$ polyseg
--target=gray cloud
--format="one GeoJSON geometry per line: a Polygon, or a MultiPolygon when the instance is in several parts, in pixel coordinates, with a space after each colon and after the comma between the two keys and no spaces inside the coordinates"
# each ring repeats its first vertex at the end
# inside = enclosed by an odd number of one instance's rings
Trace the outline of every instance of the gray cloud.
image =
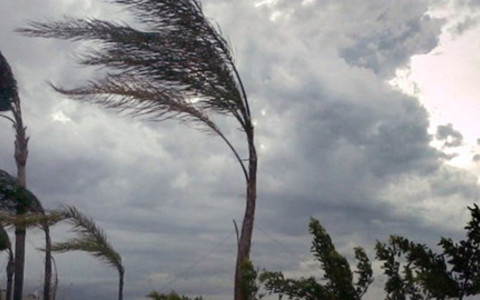
{"type": "Polygon", "coordinates": [[[341,50],[341,55],[349,63],[370,69],[376,73],[383,76],[392,76],[396,68],[407,63],[412,54],[419,54],[426,53],[438,44],[438,36],[442,22],[424,15],[425,11],[418,3],[414,3],[407,1],[403,1],[387,4],[382,1],[384,11],[379,11],[377,22],[382,22],[385,26],[379,26],[368,30],[358,37],[353,38],[354,44],[341,50]],[[395,16],[399,10],[410,12],[410,19],[403,19],[395,20],[395,16]]]}
{"type": "MultiPolygon", "coordinates": [[[[257,224],[252,257],[257,266],[298,272],[309,255],[308,218],[312,216],[321,219],[341,250],[351,254],[353,244],[372,248],[374,241],[393,233],[406,234],[424,242],[435,241],[439,234],[456,235],[463,224],[465,206],[478,198],[477,185],[473,175],[465,171],[443,167],[442,154],[429,146],[432,137],[427,134],[428,115],[418,101],[393,91],[384,82],[382,76],[389,76],[413,54],[427,51],[435,45],[440,23],[424,18],[427,1],[359,1],[355,7],[349,1],[315,1],[305,6],[299,1],[278,1],[274,4],[255,7],[253,0],[231,2],[208,0],[204,6],[207,14],[217,21],[232,44],[239,68],[248,90],[255,116],[260,159],[257,224]],[[453,222],[445,224],[445,215],[453,222]]],[[[155,288],[175,289],[188,294],[202,294],[209,299],[227,299],[231,293],[235,252],[235,240],[232,219],[241,220],[244,203],[244,179],[235,160],[221,140],[172,122],[156,124],[117,115],[61,98],[46,87],[45,80],[73,86],[93,71],[75,67],[72,53],[79,45],[47,40],[26,39],[11,32],[30,18],[44,19],[74,12],[77,16],[92,15],[113,18],[116,12],[91,1],[78,2],[51,0],[37,6],[28,1],[8,0],[0,12],[0,36],[2,51],[10,61],[19,82],[28,130],[31,137],[28,181],[31,188],[42,200],[45,207],[53,208],[62,203],[74,204],[95,219],[105,230],[126,263],[126,299],[139,299],[155,288]]],[[[115,271],[88,256],[75,253],[58,256],[61,293],[75,299],[108,299],[116,291],[115,271]]],[[[14,171],[12,156],[13,132],[6,121],[0,128],[0,168],[14,171]]],[[[233,123],[220,117],[217,121],[245,154],[242,136],[233,123]]],[[[40,258],[28,264],[40,270],[26,275],[34,287],[41,268],[40,258]]],[[[55,233],[54,238],[61,239],[69,233],[55,233]]],[[[31,238],[42,239],[38,233],[31,232],[31,238]]]]}
{"type": "Polygon", "coordinates": [[[437,140],[444,141],[443,146],[446,147],[457,147],[462,145],[463,139],[463,135],[458,131],[454,129],[452,124],[448,124],[446,125],[439,125],[436,132],[435,137],[437,140]]]}
{"type": "Polygon", "coordinates": [[[369,69],[381,76],[392,76],[396,68],[406,63],[412,54],[426,53],[437,44],[441,26],[444,21],[431,18],[425,14],[428,8],[428,1],[363,1],[353,4],[348,1],[310,1],[310,5],[302,5],[297,2],[281,1],[277,1],[268,7],[273,14],[282,11],[290,18],[296,18],[304,20],[301,24],[303,31],[299,34],[303,37],[302,41],[309,47],[320,45],[326,50],[331,48],[350,64],[369,69]]]}

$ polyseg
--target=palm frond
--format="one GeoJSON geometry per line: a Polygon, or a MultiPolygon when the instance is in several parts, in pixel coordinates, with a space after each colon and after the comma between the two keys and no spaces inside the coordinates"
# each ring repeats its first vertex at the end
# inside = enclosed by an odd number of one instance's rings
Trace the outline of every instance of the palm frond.
{"type": "Polygon", "coordinates": [[[7,61],[0,51],[0,112],[10,110],[13,99],[17,92],[17,84],[10,67],[7,61]]]}
{"type": "Polygon", "coordinates": [[[43,213],[44,211],[37,197],[29,190],[22,186],[19,182],[17,178],[11,175],[7,172],[0,169],[0,211],[12,213],[16,213],[18,209],[21,209],[29,212],[36,213],[43,213]]]}
{"type": "Polygon", "coordinates": [[[0,226],[13,226],[15,227],[20,226],[25,228],[32,227],[40,226],[41,227],[53,225],[60,221],[64,218],[61,214],[54,213],[44,214],[43,212],[39,213],[26,213],[19,215],[14,214],[6,212],[2,212],[4,213],[0,213],[0,226]]]}
{"type": "Polygon", "coordinates": [[[123,110],[135,107],[135,113],[146,114],[161,112],[157,117],[162,117],[166,114],[172,117],[190,116],[195,120],[199,120],[191,111],[204,110],[224,114],[232,114],[240,123],[243,130],[250,121],[250,114],[245,94],[234,65],[228,44],[203,13],[199,2],[194,0],[168,1],[134,0],[130,1],[115,0],[115,3],[126,6],[137,18],[143,29],[136,29],[128,25],[94,19],[80,19],[66,18],[60,21],[40,22],[31,22],[28,27],[16,30],[26,36],[65,39],[77,41],[96,41],[96,46],[81,56],[80,64],[106,67],[115,74],[128,74],[128,80],[121,80],[117,85],[124,87],[131,92],[126,95],[111,87],[112,79],[120,79],[108,73],[105,78],[94,81],[82,88],[58,88],[57,90],[75,98],[83,99],[96,95],[92,101],[108,107],[123,110]],[[141,89],[148,84],[149,90],[141,89]],[[193,106],[197,109],[186,109],[193,106]]]}
{"type": "Polygon", "coordinates": [[[0,226],[0,251],[4,251],[7,250],[11,251],[11,244],[10,239],[6,231],[3,226],[0,226]]]}
{"type": "Polygon", "coordinates": [[[114,249],[112,245],[108,241],[105,232],[95,224],[93,220],[82,213],[72,206],[69,206],[57,212],[73,224],[73,231],[77,233],[79,236],[71,239],[66,242],[56,243],[53,244],[51,249],[56,252],[79,251],[87,252],[97,257],[101,260],[117,268],[120,274],[124,274],[124,269],[121,257],[114,249]]]}

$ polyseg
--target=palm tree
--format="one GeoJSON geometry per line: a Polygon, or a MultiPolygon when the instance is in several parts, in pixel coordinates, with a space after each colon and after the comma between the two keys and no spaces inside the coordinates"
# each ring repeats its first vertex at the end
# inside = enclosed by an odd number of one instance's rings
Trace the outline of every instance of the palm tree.
{"type": "MultiPolygon", "coordinates": [[[[49,226],[61,219],[58,214],[46,215],[44,210],[40,202],[34,194],[20,184],[19,180],[5,171],[0,169],[0,225],[15,226],[15,228],[25,228],[38,225],[44,230],[46,246],[45,270],[44,293],[44,299],[50,299],[51,263],[51,251],[49,250],[51,245],[49,226]],[[22,207],[23,213],[18,215],[19,207],[22,207]]],[[[8,292],[11,287],[10,283],[13,275],[16,271],[15,268],[16,264],[10,265],[6,268],[9,268],[9,272],[7,288],[7,300],[11,299],[8,292]]]]}
{"type": "MultiPolygon", "coordinates": [[[[6,226],[22,226],[26,228],[31,227],[38,226],[42,227],[47,226],[49,227],[63,220],[68,220],[74,225],[73,230],[80,236],[66,242],[56,243],[47,246],[50,251],[60,252],[75,251],[83,251],[88,252],[114,266],[119,271],[119,286],[118,299],[123,300],[124,273],[125,272],[121,257],[114,249],[107,239],[106,235],[103,230],[98,227],[92,219],[80,212],[74,207],[69,206],[63,209],[52,211],[45,213],[34,195],[26,189],[13,189],[9,187],[12,185],[6,185],[0,180],[0,210],[4,212],[0,214],[0,224],[6,226]],[[7,208],[12,205],[10,200],[3,201],[8,198],[23,199],[26,203],[30,203],[31,211],[20,216],[9,213],[7,208]]],[[[5,172],[0,169],[0,179],[5,172]]],[[[2,238],[0,230],[0,252],[2,238]]],[[[54,299],[53,293],[51,298],[54,299]]],[[[40,249],[44,251],[47,249],[40,249]]],[[[53,263],[53,256],[51,260],[53,263]]]]}
{"type": "Polygon", "coordinates": [[[107,237],[103,230],[100,229],[91,218],[89,218],[74,207],[70,206],[58,212],[63,216],[62,219],[69,219],[74,225],[73,229],[79,236],[66,242],[56,243],[52,245],[51,250],[55,252],[80,251],[88,252],[116,268],[119,274],[118,300],[123,300],[124,273],[125,271],[121,257],[113,248],[111,244],[107,241],[107,237]]]}
{"type": "MultiPolygon", "coordinates": [[[[14,119],[9,118],[12,122],[16,132],[15,147],[14,155],[17,167],[17,177],[20,185],[26,187],[26,163],[28,155],[28,137],[26,137],[26,127],[24,127],[20,103],[20,99],[18,95],[17,85],[10,67],[4,56],[0,54],[0,84],[2,97],[2,105],[3,111],[11,110],[14,119]]],[[[15,229],[16,242],[15,243],[15,271],[14,294],[14,300],[20,300],[22,297],[24,275],[25,253],[25,244],[26,230],[20,226],[15,229]]],[[[18,204],[17,209],[17,215],[24,214],[27,208],[18,204]]]]}
{"type": "Polygon", "coordinates": [[[135,28],[124,23],[117,23],[94,19],[79,19],[67,18],[59,21],[43,22],[31,22],[29,27],[17,30],[22,34],[33,37],[68,39],[76,41],[94,41],[98,47],[88,50],[81,56],[80,63],[87,66],[105,67],[110,71],[101,78],[92,79],[86,85],[74,88],[54,87],[56,91],[76,99],[92,102],[121,111],[126,110],[135,115],[147,115],[155,120],[163,120],[171,118],[201,124],[203,128],[218,135],[227,145],[233,153],[241,168],[246,181],[246,206],[238,246],[235,276],[235,300],[243,299],[240,288],[241,277],[240,270],[241,264],[249,259],[254,221],[256,198],[257,156],[254,140],[254,128],[250,109],[245,89],[227,43],[218,30],[204,15],[199,0],[112,0],[112,2],[123,5],[134,14],[142,29],[135,28]],[[211,118],[212,114],[234,116],[245,135],[247,147],[248,159],[242,159],[238,151],[211,118]]]}
{"type": "MultiPolygon", "coordinates": [[[[13,118],[4,115],[0,115],[1,116],[11,121],[16,133],[16,137],[14,145],[14,153],[17,169],[18,184],[22,187],[26,188],[26,165],[28,154],[28,142],[29,138],[26,135],[26,128],[23,124],[22,112],[18,93],[17,84],[10,67],[4,56],[0,53],[0,112],[12,111],[13,118]]],[[[22,300],[25,262],[25,247],[26,229],[20,225],[15,228],[15,264],[14,268],[15,278],[13,296],[15,300],[22,300]]],[[[50,239],[50,235],[48,226],[43,226],[47,248],[45,262],[44,299],[50,299],[51,258],[51,254],[49,250],[50,239]]],[[[16,215],[22,215],[30,209],[19,202],[16,207],[16,215]]]]}
{"type": "MultiPolygon", "coordinates": [[[[18,94],[16,81],[13,76],[10,66],[2,54],[0,52],[0,77],[1,111],[11,111],[13,115],[13,119],[5,116],[4,117],[12,121],[16,133],[15,148],[14,156],[16,161],[17,169],[17,175],[20,185],[26,186],[26,162],[28,154],[27,145],[28,147],[28,139],[26,136],[26,129],[23,124],[20,101],[18,94]]],[[[16,241],[15,244],[15,272],[14,295],[14,300],[20,300],[22,296],[25,255],[25,239],[26,233],[25,228],[19,227],[15,230],[16,241]]],[[[17,212],[19,215],[24,213],[25,208],[19,205],[17,212]]]]}

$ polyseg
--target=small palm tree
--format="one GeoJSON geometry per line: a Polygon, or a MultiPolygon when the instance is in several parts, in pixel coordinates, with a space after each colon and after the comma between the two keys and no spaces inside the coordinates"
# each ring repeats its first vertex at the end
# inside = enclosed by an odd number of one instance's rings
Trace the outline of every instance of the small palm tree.
{"type": "Polygon", "coordinates": [[[73,229],[78,235],[78,237],[71,239],[66,242],[54,243],[50,249],[55,252],[80,251],[88,252],[116,268],[119,274],[118,300],[122,300],[123,298],[124,275],[125,271],[121,257],[114,249],[107,239],[107,237],[103,230],[98,227],[93,220],[76,209],[75,207],[70,206],[58,212],[65,219],[69,220],[74,225],[73,229]]]}
{"type": "MultiPolygon", "coordinates": [[[[25,228],[36,226],[49,229],[53,225],[62,220],[70,220],[74,226],[73,230],[80,236],[66,242],[52,244],[49,233],[46,239],[47,242],[44,251],[51,253],[51,251],[63,252],[77,250],[88,252],[115,266],[120,274],[118,300],[123,300],[124,269],[121,257],[108,242],[105,233],[89,218],[73,207],[67,207],[61,210],[45,212],[35,195],[27,189],[20,185],[15,177],[0,169],[0,251],[4,251],[4,247],[8,248],[8,234],[2,235],[3,226],[11,226],[25,228]],[[27,208],[23,214],[19,215],[15,213],[19,204],[23,207],[27,208]]],[[[49,266],[52,265],[53,259],[50,254],[49,266]]],[[[43,299],[50,299],[55,296],[51,293],[48,298],[43,299]]],[[[51,278],[51,268],[50,273],[49,282],[51,278]]]]}
{"type": "Polygon", "coordinates": [[[141,29],[135,28],[123,23],[110,22],[96,19],[79,19],[67,18],[62,21],[42,22],[32,22],[30,27],[17,30],[24,35],[35,37],[67,39],[77,41],[95,41],[97,46],[83,54],[80,63],[89,66],[106,67],[109,71],[101,78],[94,79],[84,86],[73,88],[54,87],[56,91],[76,99],[94,102],[103,106],[121,111],[127,110],[136,115],[147,115],[156,120],[162,120],[170,118],[197,123],[207,130],[219,136],[233,152],[242,169],[246,182],[246,206],[238,246],[235,276],[235,300],[240,300],[244,298],[241,293],[241,265],[249,260],[254,221],[256,201],[257,156],[254,140],[254,128],[249,104],[242,80],[236,67],[228,44],[219,31],[204,15],[199,0],[110,0],[125,7],[136,16],[136,20],[142,25],[141,29]],[[211,118],[212,114],[228,115],[236,119],[240,128],[245,134],[247,159],[242,159],[238,151],[211,118]]]}
{"type": "MultiPolygon", "coordinates": [[[[26,228],[33,225],[35,226],[39,224],[45,233],[46,252],[45,261],[44,299],[50,299],[51,267],[51,254],[50,247],[51,243],[49,227],[52,220],[53,216],[46,216],[44,210],[36,196],[26,188],[20,184],[19,180],[5,171],[0,169],[0,210],[2,213],[0,216],[0,223],[4,225],[15,226],[16,230],[19,228],[26,230],[26,228]],[[22,210],[21,214],[17,213],[22,210]]],[[[7,300],[11,299],[8,292],[11,291],[11,281],[16,270],[16,264],[9,264],[9,270],[7,278],[9,282],[7,286],[7,300]]],[[[59,216],[54,216],[58,220],[59,216]]]]}

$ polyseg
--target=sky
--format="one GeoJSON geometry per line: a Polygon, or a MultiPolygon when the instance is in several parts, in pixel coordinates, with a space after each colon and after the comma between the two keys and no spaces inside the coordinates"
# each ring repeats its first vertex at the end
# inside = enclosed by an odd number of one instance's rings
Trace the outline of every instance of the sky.
{"type": "MultiPolygon", "coordinates": [[[[251,258],[258,269],[283,270],[289,277],[321,273],[310,252],[309,217],[318,218],[331,235],[338,250],[351,260],[354,246],[363,246],[373,261],[375,242],[396,233],[433,247],[442,235],[461,240],[464,226],[469,217],[466,207],[479,200],[480,127],[476,125],[480,111],[480,45],[476,38],[480,33],[480,0],[448,0],[354,0],[240,0],[234,1],[204,0],[204,13],[219,25],[232,47],[238,69],[245,84],[256,124],[256,141],[259,151],[258,200],[251,258]]],[[[75,43],[22,37],[13,30],[26,25],[29,20],[45,21],[66,15],[130,21],[128,12],[101,0],[2,0],[0,6],[0,49],[11,65],[18,82],[27,131],[30,137],[27,184],[48,210],[71,204],[93,218],[106,232],[110,241],[122,256],[126,267],[125,299],[141,299],[153,289],[165,292],[172,290],[213,300],[230,299],[232,294],[236,241],[232,219],[241,222],[244,206],[245,186],[242,171],[222,140],[197,130],[194,126],[173,121],[149,122],[67,99],[51,90],[46,81],[69,87],[79,85],[96,73],[78,66],[74,61],[83,46],[75,43]]],[[[59,299],[115,299],[118,275],[114,269],[83,253],[55,254],[59,278],[59,299]]],[[[27,236],[26,292],[42,291],[42,254],[35,249],[43,245],[40,230],[30,230],[27,236]]],[[[0,122],[0,168],[14,174],[13,145],[14,134],[9,122],[0,122]]],[[[245,142],[235,123],[219,117],[218,122],[231,140],[245,155],[245,142]]],[[[381,299],[384,280],[378,262],[374,264],[376,277],[366,299],[381,299]]],[[[72,236],[66,225],[53,229],[53,240],[60,241],[72,236]]],[[[0,283],[5,284],[5,275],[0,272],[0,283]]]]}

